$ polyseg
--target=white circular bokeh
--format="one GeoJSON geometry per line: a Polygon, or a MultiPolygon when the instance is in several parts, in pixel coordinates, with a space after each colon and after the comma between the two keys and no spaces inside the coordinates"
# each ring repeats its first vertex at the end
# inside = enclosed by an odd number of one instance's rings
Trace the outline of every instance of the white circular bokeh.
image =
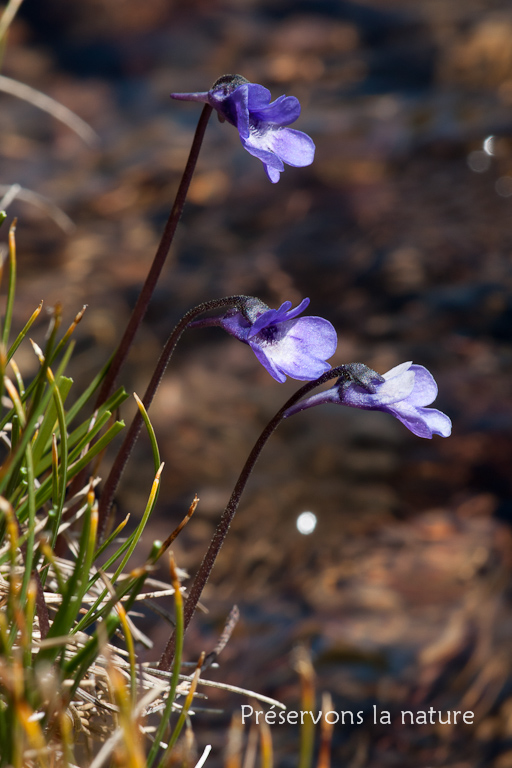
{"type": "Polygon", "coordinates": [[[313,512],[309,511],[303,511],[298,517],[296,521],[296,526],[299,532],[304,535],[309,535],[315,530],[317,522],[317,517],[313,512]]]}

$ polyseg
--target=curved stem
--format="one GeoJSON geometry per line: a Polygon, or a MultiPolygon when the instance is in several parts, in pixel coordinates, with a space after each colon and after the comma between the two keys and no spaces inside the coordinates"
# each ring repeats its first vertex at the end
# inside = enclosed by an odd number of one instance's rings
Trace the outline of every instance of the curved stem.
{"type": "MultiPolygon", "coordinates": [[[[250,475],[263,448],[271,435],[285,416],[285,411],[318,386],[329,380],[343,375],[347,366],[343,365],[328,371],[316,380],[308,382],[293,395],[272,418],[262,432],[255,444],[242,470],[234,488],[230,499],[220,520],[200,567],[190,588],[184,610],[184,631],[186,631],[208,579],[236,512],[242,495],[250,475]]],[[[173,633],[160,660],[158,668],[164,670],[170,669],[174,657],[175,637],[173,633]]]]}
{"type": "Polygon", "coordinates": [[[183,211],[186,197],[195,168],[209,118],[213,109],[209,104],[205,104],[198,123],[186,166],[184,170],[174,203],[165,227],[159,246],[124,333],[99,392],[95,407],[97,408],[107,400],[113,389],[117,377],[131,347],[136,332],[144,317],[162,269],[170,249],[179,220],[183,211]]]}
{"type": "MultiPolygon", "coordinates": [[[[171,333],[163,349],[145,393],[142,401],[147,411],[149,409],[167,366],[177,344],[183,332],[195,317],[204,312],[226,306],[240,305],[248,297],[236,295],[205,302],[188,311],[181,319],[171,333]]],[[[138,410],[126,434],[123,442],[117,454],[113,465],[102,490],[98,512],[99,516],[98,529],[100,540],[103,535],[108,515],[112,505],[114,496],[124,469],[141,429],[143,421],[141,412],[138,410]]]]}

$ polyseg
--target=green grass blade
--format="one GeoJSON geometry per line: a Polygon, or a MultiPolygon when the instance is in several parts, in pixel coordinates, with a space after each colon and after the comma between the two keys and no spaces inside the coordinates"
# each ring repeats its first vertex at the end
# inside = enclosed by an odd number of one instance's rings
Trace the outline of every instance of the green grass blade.
{"type": "Polygon", "coordinates": [[[147,429],[152,448],[154,462],[155,472],[157,472],[161,464],[160,455],[155,433],[145,407],[143,403],[138,396],[134,392],[134,397],[147,429]]]}
{"type": "Polygon", "coordinates": [[[68,412],[68,424],[72,422],[75,417],[98,388],[104,379],[111,362],[110,358],[100,371],[94,378],[84,392],[68,412]]]}
{"type": "Polygon", "coordinates": [[[60,303],[57,303],[53,309],[53,314],[50,321],[49,333],[44,352],[31,340],[32,346],[39,359],[41,366],[38,376],[36,378],[36,384],[33,397],[31,404],[31,409],[37,409],[46,387],[47,373],[50,363],[50,359],[55,346],[56,337],[60,326],[62,309],[60,303]]]}
{"type": "MultiPolygon", "coordinates": [[[[43,303],[41,303],[35,311],[22,331],[18,336],[16,340],[9,350],[6,361],[10,361],[15,352],[25,337],[28,330],[41,311],[43,303]]],[[[26,402],[40,384],[44,369],[42,365],[38,375],[36,376],[22,396],[22,401],[26,402]]],[[[58,380],[62,375],[72,353],[74,346],[72,342],[69,346],[63,359],[57,370],[55,377],[58,380]]],[[[9,422],[12,417],[12,408],[0,422],[0,430],[9,422]]],[[[44,359],[41,351],[37,347],[40,358],[42,363],[44,359]]]]}
{"type": "Polygon", "coordinates": [[[147,762],[147,768],[151,768],[154,762],[156,757],[171,714],[179,678],[183,648],[184,628],[183,601],[178,577],[173,557],[171,556],[170,562],[171,574],[171,580],[175,591],[174,595],[175,609],[175,627],[176,647],[169,693],[167,699],[161,719],[156,731],[154,741],[150,750],[147,762]]]}
{"type": "Polygon", "coordinates": [[[130,517],[129,513],[125,518],[115,529],[102,543],[96,552],[94,556],[95,561],[110,545],[113,541],[117,540],[120,534],[126,525],[130,517]]]}
{"type": "Polygon", "coordinates": [[[94,443],[84,456],[69,467],[68,478],[73,477],[88,465],[90,461],[105,449],[114,438],[125,426],[125,422],[121,420],[122,421],[116,421],[98,441],[94,443]]]}
{"type": "Polygon", "coordinates": [[[44,452],[48,450],[51,445],[52,435],[56,430],[57,423],[62,440],[62,434],[66,435],[65,420],[65,416],[63,410],[63,404],[73,384],[73,380],[69,378],[61,377],[54,386],[52,381],[53,400],[47,408],[42,422],[39,428],[37,437],[33,445],[33,454],[35,466],[39,468],[39,463],[44,452]],[[58,418],[61,411],[62,418],[58,418]]]}
{"type": "MultiPolygon", "coordinates": [[[[66,495],[67,472],[68,466],[68,451],[67,434],[63,401],[59,386],[54,388],[54,401],[56,406],[58,422],[61,440],[60,445],[59,491],[57,499],[54,496],[54,508],[56,512],[56,518],[55,527],[52,539],[51,546],[54,547],[56,542],[66,495]]],[[[63,379],[62,381],[71,381],[63,379]]]]}
{"type": "Polygon", "coordinates": [[[4,380],[4,385],[8,395],[13,405],[15,413],[11,425],[11,453],[5,462],[4,467],[9,465],[13,451],[19,457],[19,461],[15,465],[11,467],[12,471],[7,489],[6,497],[10,498],[18,481],[24,455],[21,449],[25,450],[28,444],[27,440],[23,446],[20,437],[20,431],[23,430],[22,434],[27,431],[26,426],[26,414],[20,397],[16,388],[9,378],[5,375],[4,380]]]}
{"type": "MultiPolygon", "coordinates": [[[[14,360],[11,360],[10,364],[15,377],[18,389],[21,401],[25,392],[25,388],[23,380],[19,369],[17,365],[14,360]]],[[[2,347],[3,349],[3,344],[2,347]]]]}
{"type": "MultiPolygon", "coordinates": [[[[18,469],[20,460],[23,455],[27,445],[33,435],[36,423],[41,415],[45,410],[52,395],[51,387],[49,388],[42,398],[40,398],[37,408],[31,408],[28,420],[21,434],[20,439],[8,458],[0,469],[0,494],[5,494],[5,489],[18,469]]],[[[10,413],[12,418],[15,412],[15,407],[10,413]]],[[[9,380],[4,376],[4,384],[9,380]]],[[[41,371],[39,371],[38,376],[39,377],[41,371]]],[[[26,401],[23,398],[22,402],[26,401]]]]}
{"type": "MultiPolygon", "coordinates": [[[[96,412],[98,417],[106,411],[113,412],[117,410],[120,406],[129,396],[124,387],[120,387],[106,402],[102,404],[96,412]]],[[[72,422],[83,405],[77,401],[69,410],[66,417],[66,421],[68,425],[72,422]]],[[[90,419],[83,423],[85,424],[89,423],[90,419]]]]}
{"type": "MultiPolygon", "coordinates": [[[[66,369],[75,347],[75,342],[73,339],[69,344],[56,370],[55,377],[58,380],[64,373],[66,369]]],[[[58,355],[56,350],[52,355],[48,365],[51,365],[58,355]]]]}
{"type": "Polygon", "coordinates": [[[165,768],[168,764],[170,754],[181,732],[193,702],[193,698],[198,684],[201,668],[204,661],[205,654],[203,652],[197,666],[192,680],[190,684],[190,688],[182,707],[178,720],[169,740],[167,747],[157,768],[165,768]]]}
{"type": "MultiPolygon", "coordinates": [[[[141,537],[143,532],[157,499],[160,482],[161,473],[163,469],[163,463],[158,469],[152,487],[145,511],[137,528],[129,538],[126,543],[126,553],[111,579],[112,584],[115,585],[119,577],[122,573],[134,550],[141,537]]],[[[76,630],[84,628],[97,619],[96,610],[98,606],[105,599],[107,592],[106,588],[100,595],[82,619],[77,626],[76,630]]],[[[97,574],[89,581],[88,590],[97,579],[97,574]]],[[[107,563],[103,570],[109,567],[107,563]]]]}
{"type": "MultiPolygon", "coordinates": [[[[70,691],[70,695],[73,695],[83,676],[87,671],[99,652],[99,637],[109,640],[120,625],[120,619],[117,613],[111,613],[104,620],[102,629],[96,631],[89,642],[71,659],[64,666],[64,675],[66,679],[73,678],[75,682],[70,691]]],[[[127,579],[127,584],[116,590],[116,595],[108,602],[109,610],[130,591],[130,596],[124,604],[124,608],[127,614],[142,589],[148,572],[144,569],[138,569],[138,574],[132,579],[127,579]]]]}
{"type": "Polygon", "coordinates": [[[20,595],[20,602],[23,606],[27,593],[28,586],[32,573],[32,567],[34,555],[35,545],[36,512],[35,497],[35,480],[31,446],[32,445],[28,444],[25,452],[27,475],[28,519],[28,535],[26,540],[25,567],[20,595]]]}
{"type": "Polygon", "coordinates": [[[3,327],[2,340],[4,347],[7,348],[11,325],[15,294],[16,282],[16,246],[15,242],[16,220],[14,220],[9,230],[9,279],[6,308],[3,327]]]}
{"type": "MultiPolygon", "coordinates": [[[[79,546],[74,569],[66,585],[62,600],[46,639],[69,635],[73,628],[87,587],[87,583],[95,548],[97,528],[97,505],[94,498],[94,492],[90,491],[88,498],[88,505],[84,516],[79,546]]],[[[54,662],[60,651],[58,646],[41,649],[37,658],[38,664],[44,661],[54,662]]]]}
{"type": "MultiPolygon", "coordinates": [[[[72,464],[68,466],[67,479],[68,482],[76,475],[113,440],[118,433],[123,429],[125,425],[123,421],[116,421],[110,428],[87,452],[83,457],[72,464]]],[[[52,479],[51,475],[41,484],[36,493],[36,508],[40,508],[51,497],[52,489],[52,479]]],[[[27,505],[25,499],[17,510],[19,521],[23,523],[27,515],[27,505]]]]}
{"type": "Polygon", "coordinates": [[[31,327],[40,314],[43,306],[43,301],[41,301],[38,307],[34,311],[22,330],[18,335],[13,343],[9,349],[7,355],[7,362],[11,359],[22,342],[26,336],[31,327]]]}
{"type": "Polygon", "coordinates": [[[78,312],[70,326],[57,346],[51,358],[51,363],[59,355],[62,350],[67,344],[72,334],[81,320],[85,312],[87,305],[84,305],[82,309],[78,312]]]}
{"type": "MultiPolygon", "coordinates": [[[[94,438],[108,422],[112,416],[111,411],[106,411],[103,415],[91,423],[90,419],[68,436],[68,447],[69,453],[68,460],[68,464],[78,459],[81,453],[84,449],[94,438]]],[[[36,475],[40,475],[50,468],[51,464],[51,457],[48,452],[41,460],[37,466],[36,475]]]]}
{"type": "MultiPolygon", "coordinates": [[[[52,525],[55,525],[54,521],[57,519],[58,515],[57,510],[58,504],[58,500],[60,496],[59,470],[58,449],[56,435],[54,433],[52,437],[52,502],[51,517],[52,525]]],[[[53,533],[52,535],[52,541],[53,539],[53,533]]]]}

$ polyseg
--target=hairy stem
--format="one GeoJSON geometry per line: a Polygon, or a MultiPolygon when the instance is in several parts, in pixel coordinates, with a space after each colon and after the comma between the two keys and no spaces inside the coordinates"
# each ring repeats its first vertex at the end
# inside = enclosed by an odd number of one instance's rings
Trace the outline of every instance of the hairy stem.
{"type": "MultiPolygon", "coordinates": [[[[204,312],[228,306],[240,306],[249,297],[241,296],[230,296],[219,299],[207,301],[189,310],[181,319],[171,333],[163,349],[145,393],[142,401],[146,410],[149,409],[167,366],[177,344],[183,332],[193,319],[204,312]]],[[[99,517],[98,528],[100,540],[103,535],[116,490],[129,457],[140,432],[143,421],[141,412],[138,410],[126,434],[123,442],[117,454],[113,465],[102,490],[98,511],[99,517]]]]}
{"type": "Polygon", "coordinates": [[[135,335],[144,317],[162,269],[169,252],[179,220],[181,216],[190,184],[195,168],[207,125],[212,109],[211,105],[205,104],[198,123],[186,166],[168,219],[159,245],[152,264],[120,343],[117,349],[99,392],[96,404],[96,409],[106,401],[111,393],[120,370],[130,350],[135,335]]]}
{"type": "MultiPolygon", "coordinates": [[[[308,382],[295,393],[272,418],[262,432],[255,444],[242,470],[234,488],[230,499],[220,520],[200,567],[190,588],[184,610],[184,632],[187,629],[208,579],[236,512],[242,495],[250,475],[263,448],[269,438],[283,419],[286,410],[318,386],[331,379],[344,375],[346,367],[342,365],[328,371],[316,380],[308,382]]],[[[173,662],[175,646],[175,638],[173,633],[159,662],[159,669],[169,670],[173,662]]]]}

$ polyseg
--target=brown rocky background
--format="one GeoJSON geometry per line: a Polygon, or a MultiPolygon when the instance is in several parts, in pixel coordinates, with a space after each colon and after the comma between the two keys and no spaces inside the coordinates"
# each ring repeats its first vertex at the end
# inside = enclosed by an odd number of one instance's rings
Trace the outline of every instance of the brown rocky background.
{"type": "MultiPolygon", "coordinates": [[[[129,389],[142,394],[167,333],[185,310],[206,299],[237,293],[255,294],[273,306],[310,296],[310,312],[328,318],[339,331],[339,346],[333,364],[359,360],[382,372],[409,358],[430,368],[440,386],[437,406],[453,417],[454,431],[449,439],[420,440],[387,415],[326,407],[298,415],[276,432],[258,465],[203,600],[210,613],[198,615],[186,641],[187,659],[212,649],[234,602],[240,607],[241,620],[211,677],[272,695],[298,710],[298,678],[289,656],[298,643],[310,647],[319,691],[330,690],[335,709],[364,710],[365,725],[334,728],[333,767],[508,768],[512,766],[511,606],[512,406],[512,13],[507,0],[382,0],[345,2],[334,0],[81,0],[26,0],[10,33],[1,72],[51,95],[89,122],[101,139],[90,148],[65,127],[25,102],[0,93],[0,184],[18,183],[52,200],[75,222],[75,229],[64,234],[47,214],[18,200],[7,211],[18,217],[19,283],[17,321],[20,326],[43,297],[48,307],[60,299],[67,320],[87,302],[73,368],[74,379],[85,386],[119,339],[155,250],[185,162],[200,107],[169,101],[170,91],[206,90],[218,76],[231,71],[301,100],[303,114],[295,127],[311,134],[317,145],[316,163],[305,169],[287,168],[277,185],[269,184],[260,162],[243,151],[235,129],[212,120],[172,253],[123,380],[129,389]],[[475,726],[400,726],[400,709],[474,710],[475,726]],[[318,515],[317,530],[308,538],[297,533],[296,518],[306,508],[318,515]],[[392,711],[393,726],[372,726],[371,705],[392,711]]],[[[298,385],[275,383],[246,348],[213,328],[185,336],[151,411],[166,465],[157,513],[144,539],[164,538],[178,523],[196,492],[201,499],[196,515],[174,547],[178,564],[195,572],[246,455],[264,425],[298,385]]],[[[141,515],[152,480],[150,445],[141,439],[118,497],[118,515],[141,515]]],[[[198,746],[215,745],[208,765],[220,765],[230,717],[245,700],[212,694],[208,704],[224,707],[224,714],[198,714],[195,723],[198,746]]],[[[276,726],[272,729],[277,767],[297,766],[298,730],[276,726]]],[[[144,627],[154,639],[156,659],[170,632],[164,621],[149,613],[144,627]]],[[[36,363],[28,352],[17,361],[28,378],[36,363]]]]}

